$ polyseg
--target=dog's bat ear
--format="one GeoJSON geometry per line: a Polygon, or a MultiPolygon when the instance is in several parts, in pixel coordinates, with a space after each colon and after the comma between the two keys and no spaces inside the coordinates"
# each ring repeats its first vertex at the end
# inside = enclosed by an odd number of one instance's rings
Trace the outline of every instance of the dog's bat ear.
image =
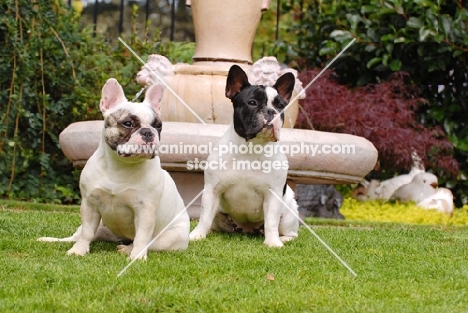
{"type": "Polygon", "coordinates": [[[161,100],[163,96],[164,91],[164,87],[162,85],[158,84],[153,84],[155,85],[150,86],[148,90],[146,92],[144,102],[145,102],[149,103],[156,112],[159,116],[160,115],[161,109],[161,100]]]}
{"type": "Polygon", "coordinates": [[[118,105],[123,102],[127,102],[124,92],[121,86],[115,78],[111,78],[107,80],[107,81],[102,90],[102,96],[100,102],[100,109],[103,114],[110,109],[118,105]]]}
{"type": "Polygon", "coordinates": [[[236,95],[244,88],[250,86],[247,75],[246,74],[242,69],[242,68],[237,65],[233,65],[230,69],[228,74],[225,92],[226,97],[230,99],[231,99],[236,95]]]}
{"type": "Polygon", "coordinates": [[[294,74],[293,74],[289,72],[284,74],[280,77],[278,79],[273,87],[274,88],[276,89],[280,97],[287,103],[290,101],[295,84],[295,79],[294,74]]]}

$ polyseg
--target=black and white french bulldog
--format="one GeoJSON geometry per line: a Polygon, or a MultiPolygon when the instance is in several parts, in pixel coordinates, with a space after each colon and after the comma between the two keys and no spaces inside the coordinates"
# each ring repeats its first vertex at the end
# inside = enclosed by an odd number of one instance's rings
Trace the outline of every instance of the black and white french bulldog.
{"type": "Polygon", "coordinates": [[[217,163],[225,167],[207,166],[204,173],[205,182],[199,222],[190,235],[190,240],[204,239],[211,230],[218,231],[248,233],[264,233],[266,246],[281,247],[285,241],[291,240],[298,236],[299,221],[290,210],[297,214],[297,206],[292,189],[286,185],[288,166],[286,155],[277,149],[275,154],[256,153],[234,148],[249,145],[262,149],[278,146],[280,129],[283,123],[283,114],[275,119],[286,106],[291,97],[295,82],[293,74],[287,73],[280,77],[273,87],[249,84],[246,73],[238,66],[234,64],[229,71],[225,93],[227,98],[231,99],[234,109],[233,122],[207,160],[207,164],[217,163]],[[226,152],[221,147],[230,147],[233,151],[226,152]],[[288,210],[273,193],[285,202],[288,210]]]}
{"type": "Polygon", "coordinates": [[[183,201],[172,178],[161,167],[157,153],[162,125],[160,117],[160,102],[164,89],[159,85],[154,85],[148,89],[143,103],[135,103],[127,101],[122,88],[116,79],[110,78],[103,87],[100,108],[104,116],[104,126],[101,140],[97,149],[88,161],[81,174],[80,185],[82,200],[80,211],[82,224],[72,237],[60,239],[47,237],[39,238],[40,241],[77,241],[67,254],[84,255],[89,252],[90,241],[104,239],[114,240],[121,239],[134,242],[128,245],[118,245],[118,251],[129,255],[131,259],[146,259],[147,255],[146,247],[155,237],[160,236],[150,245],[149,250],[171,250],[184,249],[188,246],[190,226],[189,217],[185,210],[183,201]],[[163,229],[170,224],[170,226],[160,234],[163,229]]]}

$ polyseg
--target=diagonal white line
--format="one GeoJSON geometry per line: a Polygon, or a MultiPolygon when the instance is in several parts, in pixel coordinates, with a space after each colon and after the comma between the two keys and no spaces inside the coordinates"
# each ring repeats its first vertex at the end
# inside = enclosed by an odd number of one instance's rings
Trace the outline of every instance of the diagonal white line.
{"type": "Polygon", "coordinates": [[[136,57],[144,66],[147,69],[156,77],[158,81],[162,83],[166,89],[167,89],[185,106],[202,124],[206,125],[206,124],[193,109],[189,107],[185,101],[163,80],[160,76],[147,65],[128,44],[126,44],[124,40],[119,37],[118,36],[118,40],[136,57]]]}
{"type": "Polygon", "coordinates": [[[173,220],[160,231],[147,245],[140,253],[136,255],[136,256],[125,268],[121,270],[117,276],[118,277],[119,277],[124,274],[125,271],[137,260],[141,257],[144,253],[154,242],[156,240],[171,226],[173,222],[185,212],[189,206],[193,204],[198,197],[202,194],[204,190],[201,190],[197,196],[185,206],[185,208],[175,216],[173,220]]]}
{"type": "Polygon", "coordinates": [[[356,41],[356,38],[352,38],[354,39],[337,55],[333,58],[331,62],[330,62],[321,70],[319,74],[315,77],[306,85],[301,92],[297,94],[294,98],[290,100],[287,106],[274,118],[272,120],[269,124],[271,125],[277,118],[281,116],[283,112],[303,94],[304,94],[307,89],[328,69],[351,45],[356,41]]]}
{"type": "Polygon", "coordinates": [[[294,210],[293,210],[283,201],[281,197],[279,197],[272,189],[268,189],[285,207],[289,209],[294,216],[315,236],[325,247],[326,249],[330,251],[330,253],[341,262],[343,266],[347,268],[350,272],[350,273],[356,277],[357,275],[346,262],[339,257],[319,236],[310,228],[310,226],[305,223],[294,210]]]}

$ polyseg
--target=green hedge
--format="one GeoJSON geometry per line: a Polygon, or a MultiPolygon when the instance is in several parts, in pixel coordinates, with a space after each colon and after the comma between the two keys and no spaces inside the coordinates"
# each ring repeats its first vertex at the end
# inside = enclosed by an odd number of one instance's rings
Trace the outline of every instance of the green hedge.
{"type": "MultiPolygon", "coordinates": [[[[136,83],[135,76],[142,65],[119,42],[112,44],[93,34],[92,28],[80,29],[78,17],[60,1],[38,0],[34,2],[26,0],[5,0],[0,6],[0,104],[0,187],[0,197],[31,200],[42,202],[75,203],[79,201],[78,186],[78,173],[64,156],[59,147],[58,136],[63,129],[72,122],[101,118],[98,106],[102,87],[108,78],[115,76],[124,87],[126,94],[130,97],[142,88],[136,83]]],[[[193,44],[161,44],[157,37],[150,40],[137,38],[133,35],[125,41],[145,60],[150,53],[172,54],[172,61],[188,61],[193,51],[193,44]]],[[[137,7],[134,7],[133,18],[138,14],[137,7]]]]}

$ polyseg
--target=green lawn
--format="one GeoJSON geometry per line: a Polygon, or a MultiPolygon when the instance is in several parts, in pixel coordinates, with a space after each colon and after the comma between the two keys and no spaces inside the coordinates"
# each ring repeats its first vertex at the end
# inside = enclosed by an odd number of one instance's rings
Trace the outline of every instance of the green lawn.
{"type": "Polygon", "coordinates": [[[263,238],[241,235],[211,234],[206,241],[191,243],[187,251],[167,253],[150,252],[146,262],[136,262],[120,277],[116,276],[130,261],[116,251],[114,243],[93,243],[90,254],[84,257],[66,256],[71,243],[42,243],[35,240],[41,236],[67,236],[72,234],[80,222],[77,208],[1,201],[0,209],[0,312],[257,312],[468,312],[468,226],[417,226],[401,224],[318,220],[312,228],[359,276],[354,277],[302,226],[298,238],[281,249],[270,249],[262,245],[263,238]]]}

